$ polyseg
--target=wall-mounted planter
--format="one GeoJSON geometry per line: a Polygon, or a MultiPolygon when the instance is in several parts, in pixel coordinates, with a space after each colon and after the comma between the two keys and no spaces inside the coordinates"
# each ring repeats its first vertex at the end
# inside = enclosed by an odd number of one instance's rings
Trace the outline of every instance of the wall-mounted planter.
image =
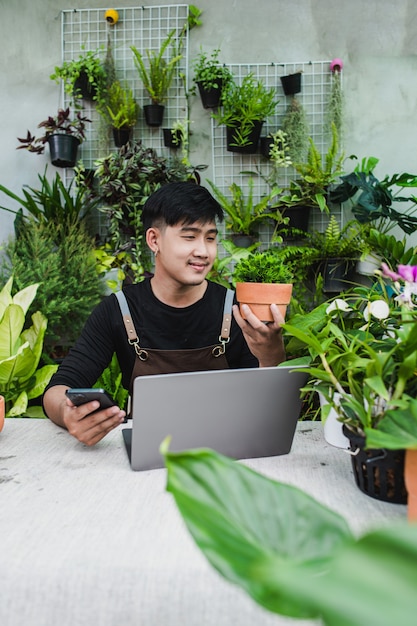
{"type": "Polygon", "coordinates": [[[94,96],[96,95],[96,89],[94,85],[89,81],[87,73],[85,71],[81,71],[79,77],[75,80],[74,85],[74,93],[79,96],[86,100],[90,101],[94,100],[94,96]]]}
{"type": "MultiPolygon", "coordinates": [[[[255,315],[263,322],[274,322],[270,308],[270,304],[276,304],[281,314],[285,318],[287,308],[291,299],[293,284],[252,283],[236,283],[236,298],[240,305],[244,304],[248,304],[255,315]]],[[[239,313],[244,317],[243,311],[239,313]]]]}
{"type": "Polygon", "coordinates": [[[339,258],[329,258],[324,261],[322,269],[323,275],[323,289],[324,293],[339,293],[347,289],[351,286],[354,265],[351,260],[339,258]]]}
{"type": "Polygon", "coordinates": [[[199,92],[202,104],[205,109],[216,108],[219,106],[222,92],[222,84],[220,81],[218,87],[212,87],[208,89],[204,88],[204,87],[201,81],[196,82],[199,92]]]}
{"type": "Polygon", "coordinates": [[[257,152],[263,121],[254,121],[252,130],[247,137],[247,142],[243,145],[239,145],[239,137],[240,127],[236,127],[226,126],[226,131],[227,151],[248,154],[253,154],[257,152]]]}
{"type": "Polygon", "coordinates": [[[301,77],[302,75],[300,71],[296,73],[280,77],[281,82],[285,95],[294,95],[301,92],[301,77]]]}
{"type": "Polygon", "coordinates": [[[113,134],[114,142],[116,147],[121,147],[127,144],[130,140],[132,136],[133,131],[133,127],[122,127],[120,128],[113,128],[113,134]]]}
{"type": "Polygon", "coordinates": [[[78,145],[79,147],[80,142],[78,138],[72,135],[62,134],[53,134],[48,137],[48,141],[50,152],[51,161],[54,166],[63,168],[74,167],[77,161],[78,145]]]}
{"type": "Polygon", "coordinates": [[[164,111],[165,109],[164,105],[156,104],[152,104],[143,106],[144,115],[146,124],[151,127],[160,127],[163,122],[164,111]]]}
{"type": "Polygon", "coordinates": [[[172,149],[177,149],[181,146],[182,140],[182,134],[180,129],[174,130],[170,128],[163,128],[163,133],[164,143],[165,147],[168,147],[172,149]]]}

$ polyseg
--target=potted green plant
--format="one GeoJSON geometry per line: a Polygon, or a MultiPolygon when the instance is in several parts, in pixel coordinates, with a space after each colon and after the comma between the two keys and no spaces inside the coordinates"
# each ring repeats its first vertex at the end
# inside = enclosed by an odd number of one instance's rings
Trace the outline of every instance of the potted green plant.
{"type": "Polygon", "coordinates": [[[42,136],[36,137],[28,131],[26,138],[17,138],[20,144],[17,149],[25,149],[32,153],[41,154],[44,152],[46,143],[49,144],[51,163],[57,167],[74,167],[77,159],[78,146],[86,139],[86,123],[92,122],[79,111],[73,117],[69,107],[65,109],[59,108],[56,116],[50,116],[45,120],[38,124],[38,128],[42,128],[44,132],[42,136]]]}
{"type": "Polygon", "coordinates": [[[112,127],[114,140],[116,147],[120,147],[124,145],[131,139],[133,128],[135,125],[138,117],[139,107],[134,97],[131,89],[122,85],[117,79],[112,83],[107,92],[105,109],[99,109],[99,111],[112,127]]]}
{"type": "MultiPolygon", "coordinates": [[[[30,406],[30,401],[41,396],[52,375],[57,369],[57,365],[46,365],[39,367],[42,354],[43,342],[47,326],[47,318],[39,311],[35,311],[29,321],[27,313],[35,297],[40,284],[31,284],[12,295],[13,277],[11,276],[0,292],[0,334],[2,338],[0,361],[0,392],[4,399],[3,407],[6,417],[45,417],[40,406],[30,406]]],[[[0,419],[0,431],[2,425],[0,419]]]]}
{"type": "Polygon", "coordinates": [[[77,59],[66,61],[60,66],[56,66],[50,78],[56,82],[63,81],[65,92],[75,101],[82,98],[99,102],[101,101],[106,84],[106,73],[105,68],[99,56],[100,50],[90,51],[84,51],[82,46],[83,51],[77,59]]]}
{"type": "Polygon", "coordinates": [[[201,51],[194,61],[193,64],[194,75],[193,80],[198,88],[202,104],[204,108],[217,108],[220,103],[223,88],[225,87],[232,76],[231,72],[226,66],[221,64],[218,59],[220,49],[218,48],[211,52],[211,54],[201,51]]]}
{"type": "Polygon", "coordinates": [[[269,116],[273,115],[278,104],[275,88],[268,88],[263,81],[255,78],[254,74],[250,71],[242,80],[239,85],[233,77],[229,80],[221,96],[221,108],[212,116],[218,123],[226,125],[227,141],[227,149],[233,152],[252,153],[256,152],[263,123],[269,116]]]}
{"type": "Polygon", "coordinates": [[[266,195],[256,202],[254,198],[254,183],[253,178],[249,178],[248,183],[248,190],[246,196],[244,189],[236,183],[232,183],[229,187],[231,197],[227,196],[210,180],[207,181],[211,188],[216,198],[221,205],[226,215],[225,223],[226,231],[230,233],[235,243],[241,247],[246,247],[253,243],[258,233],[258,227],[260,223],[272,218],[278,223],[283,219],[279,213],[270,211],[270,206],[274,204],[276,197],[280,190],[278,188],[274,188],[266,195]]]}
{"type": "Polygon", "coordinates": [[[178,67],[183,55],[179,52],[181,45],[175,45],[175,30],[170,32],[162,43],[159,51],[147,49],[143,55],[135,46],[131,46],[134,58],[134,62],[141,80],[151,99],[152,104],[143,106],[146,124],[150,126],[161,126],[163,121],[164,105],[167,99],[169,90],[178,71],[178,67]]]}
{"type": "Polygon", "coordinates": [[[306,315],[293,317],[289,324],[284,324],[284,331],[307,346],[311,362],[305,370],[311,377],[306,388],[322,393],[329,404],[327,410],[334,409],[345,428],[345,434],[350,439],[352,451],[358,451],[352,459],[356,482],[359,488],[373,497],[405,504],[406,498],[403,476],[404,454],[390,454],[369,448],[369,443],[366,438],[368,429],[377,429],[388,411],[407,408],[410,397],[415,398],[417,390],[417,327],[415,323],[415,286],[417,279],[417,269],[412,266],[400,266],[395,273],[383,264],[383,273],[371,287],[359,287],[330,303],[326,303],[306,315]],[[371,476],[373,471],[378,471],[380,478],[377,482],[371,476]]]}
{"type": "MultiPolygon", "coordinates": [[[[241,259],[236,263],[233,273],[233,282],[236,287],[236,296],[240,305],[248,304],[255,315],[264,322],[274,321],[269,306],[275,302],[284,318],[291,299],[293,273],[290,264],[285,264],[280,256],[271,249],[264,252],[255,252],[241,259]]],[[[240,314],[245,317],[242,309],[240,314]]]]}

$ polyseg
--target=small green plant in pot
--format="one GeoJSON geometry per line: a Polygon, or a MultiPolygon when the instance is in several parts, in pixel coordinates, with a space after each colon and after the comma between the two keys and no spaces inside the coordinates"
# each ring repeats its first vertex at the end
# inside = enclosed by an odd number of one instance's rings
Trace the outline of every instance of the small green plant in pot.
{"type": "Polygon", "coordinates": [[[223,89],[225,88],[232,77],[230,70],[224,65],[220,64],[218,58],[220,51],[219,47],[210,54],[201,51],[193,63],[194,75],[193,80],[198,88],[201,100],[204,108],[216,108],[219,106],[223,89]]]}
{"type": "Polygon", "coordinates": [[[106,86],[106,72],[105,67],[99,56],[100,50],[90,51],[84,51],[84,49],[77,59],[66,61],[60,66],[56,66],[50,78],[56,82],[63,81],[65,92],[75,101],[82,98],[95,101],[99,103],[103,98],[103,93],[106,86]]]}
{"type": "Polygon", "coordinates": [[[226,126],[228,142],[227,150],[234,152],[252,153],[256,152],[263,123],[267,118],[275,113],[278,102],[275,88],[268,88],[262,80],[257,80],[252,72],[245,76],[239,85],[234,77],[230,79],[222,93],[221,102],[222,107],[218,112],[213,113],[213,117],[218,123],[226,126]]]}
{"type": "Polygon", "coordinates": [[[113,129],[114,142],[117,147],[124,145],[130,140],[132,134],[132,130],[136,123],[140,108],[135,99],[131,89],[122,85],[117,79],[108,89],[106,106],[102,109],[98,108],[100,113],[113,129]]]}
{"type": "MultiPolygon", "coordinates": [[[[290,265],[284,263],[280,256],[271,249],[264,252],[255,252],[237,262],[233,274],[233,281],[236,287],[236,294],[239,305],[248,304],[257,317],[266,323],[274,320],[270,308],[270,304],[276,304],[284,318],[285,317],[288,304],[290,303],[292,292],[292,281],[293,273],[290,265]]],[[[245,315],[241,310],[242,318],[245,315]]]]}

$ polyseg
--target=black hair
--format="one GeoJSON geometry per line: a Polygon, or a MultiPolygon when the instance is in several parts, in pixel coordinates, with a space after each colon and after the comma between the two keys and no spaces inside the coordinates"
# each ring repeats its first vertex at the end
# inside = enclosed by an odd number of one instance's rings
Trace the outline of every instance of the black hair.
{"type": "Polygon", "coordinates": [[[168,183],[162,186],[147,199],[142,210],[142,220],[145,233],[151,226],[164,225],[173,226],[179,224],[191,224],[197,222],[205,224],[210,222],[223,221],[224,217],[222,207],[206,188],[191,181],[189,182],[182,182],[168,183]]]}

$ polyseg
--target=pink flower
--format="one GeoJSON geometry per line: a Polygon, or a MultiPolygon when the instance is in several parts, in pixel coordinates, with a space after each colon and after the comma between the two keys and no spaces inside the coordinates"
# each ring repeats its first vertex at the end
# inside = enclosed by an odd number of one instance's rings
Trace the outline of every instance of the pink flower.
{"type": "Polygon", "coordinates": [[[400,278],[407,282],[413,283],[417,283],[417,266],[405,265],[398,265],[397,270],[400,278]]]}
{"type": "Polygon", "coordinates": [[[401,276],[390,269],[386,263],[382,262],[381,265],[383,276],[389,278],[394,281],[401,279],[401,276]]]}

